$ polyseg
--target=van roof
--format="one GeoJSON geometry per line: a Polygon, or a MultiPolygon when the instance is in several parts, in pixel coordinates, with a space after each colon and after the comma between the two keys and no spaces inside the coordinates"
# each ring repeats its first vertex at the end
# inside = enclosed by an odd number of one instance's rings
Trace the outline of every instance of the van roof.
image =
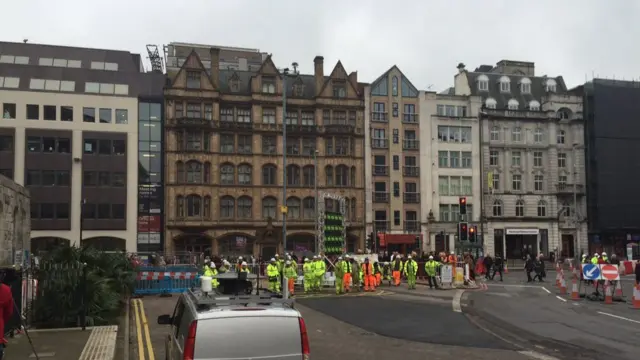
{"type": "Polygon", "coordinates": [[[192,306],[196,316],[198,319],[240,317],[263,316],[298,317],[300,316],[299,312],[294,309],[294,299],[284,299],[281,295],[266,291],[261,291],[260,294],[224,295],[218,293],[208,294],[204,293],[198,289],[189,289],[183,295],[184,299],[192,306]]]}

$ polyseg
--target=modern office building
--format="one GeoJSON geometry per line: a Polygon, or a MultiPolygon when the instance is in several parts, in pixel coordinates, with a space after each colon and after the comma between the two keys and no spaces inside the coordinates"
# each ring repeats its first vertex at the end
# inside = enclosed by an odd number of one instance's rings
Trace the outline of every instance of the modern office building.
{"type": "MultiPolygon", "coordinates": [[[[166,250],[177,255],[190,251],[235,255],[271,257],[276,252],[283,252],[283,215],[286,211],[287,251],[305,252],[313,251],[316,237],[316,194],[331,193],[346,200],[347,230],[347,246],[352,251],[362,246],[364,235],[364,129],[363,100],[355,72],[348,74],[339,61],[329,75],[325,75],[324,60],[320,55],[314,59],[314,74],[295,74],[295,63],[288,76],[279,70],[269,55],[258,69],[224,69],[220,67],[221,49],[209,48],[209,66],[205,66],[196,48],[190,51],[179,71],[170,73],[170,82],[165,91],[167,121],[165,129],[166,149],[166,250]],[[287,191],[283,192],[283,151],[287,154],[286,177],[287,191]],[[286,112],[282,108],[284,92],[288,100],[286,112]],[[285,123],[287,131],[285,147],[282,134],[285,123]]],[[[336,203],[327,197],[324,202],[327,210],[336,209],[336,203]]]]}
{"type": "Polygon", "coordinates": [[[35,44],[1,42],[0,47],[0,99],[2,110],[0,121],[0,167],[2,173],[28,188],[31,195],[31,247],[34,252],[62,242],[74,244],[90,244],[103,249],[136,251],[138,212],[138,173],[139,167],[138,156],[138,130],[139,106],[142,99],[161,100],[164,78],[162,74],[143,73],[140,55],[123,51],[80,48],[35,44]]]}
{"type": "Polygon", "coordinates": [[[589,234],[589,253],[605,251],[627,257],[628,250],[634,259],[640,258],[640,195],[637,190],[640,168],[634,154],[640,153],[640,126],[636,118],[640,108],[640,82],[596,79],[574,90],[579,95],[584,94],[584,102],[586,125],[586,149],[587,195],[589,234]]]}
{"type": "Polygon", "coordinates": [[[480,118],[480,132],[483,198],[480,207],[484,237],[485,250],[490,254],[498,253],[512,259],[522,258],[524,254],[553,253],[571,257],[586,247],[586,220],[584,154],[584,128],[581,97],[568,93],[562,77],[541,76],[535,73],[535,64],[530,62],[502,60],[495,66],[483,65],[472,71],[466,71],[464,64],[459,64],[453,91],[455,95],[473,95],[483,98],[483,109],[480,118]]]}

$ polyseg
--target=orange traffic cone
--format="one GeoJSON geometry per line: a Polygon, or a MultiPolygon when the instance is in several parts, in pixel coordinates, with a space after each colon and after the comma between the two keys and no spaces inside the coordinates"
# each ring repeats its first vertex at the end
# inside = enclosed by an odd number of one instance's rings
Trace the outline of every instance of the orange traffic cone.
{"type": "Polygon", "coordinates": [[[640,284],[636,284],[634,287],[632,304],[632,308],[640,310],[640,284]]]}
{"type": "Polygon", "coordinates": [[[504,273],[507,274],[509,273],[508,266],[506,262],[505,261],[504,268],[504,273]]]}
{"type": "Polygon", "coordinates": [[[623,295],[622,289],[621,286],[621,281],[616,281],[615,291],[613,296],[616,297],[622,297],[623,295]]]}
{"type": "Polygon", "coordinates": [[[556,268],[556,285],[559,289],[560,288],[561,282],[561,274],[558,268],[556,268]]]}
{"type": "Polygon", "coordinates": [[[578,285],[576,277],[573,277],[572,282],[571,299],[574,300],[580,300],[578,285]]]}
{"type": "Polygon", "coordinates": [[[565,277],[561,277],[560,282],[560,294],[562,295],[566,295],[567,293],[566,282],[564,278],[565,277]]]}
{"type": "Polygon", "coordinates": [[[611,286],[607,281],[607,284],[605,284],[605,304],[613,304],[613,299],[611,286]]]}

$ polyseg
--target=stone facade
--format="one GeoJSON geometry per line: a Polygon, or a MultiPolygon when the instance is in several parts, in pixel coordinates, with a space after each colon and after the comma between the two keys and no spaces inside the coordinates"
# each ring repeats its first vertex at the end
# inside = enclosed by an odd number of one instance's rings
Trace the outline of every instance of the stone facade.
{"type": "Polygon", "coordinates": [[[16,251],[29,250],[29,244],[31,227],[30,222],[30,196],[28,190],[0,174],[0,266],[8,266],[14,264],[14,255],[16,251]]]}

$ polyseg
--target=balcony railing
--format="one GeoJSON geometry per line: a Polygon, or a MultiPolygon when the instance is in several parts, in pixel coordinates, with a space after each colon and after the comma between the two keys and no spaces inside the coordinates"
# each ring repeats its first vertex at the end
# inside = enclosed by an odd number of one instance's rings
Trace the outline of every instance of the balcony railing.
{"type": "Polygon", "coordinates": [[[404,140],[403,141],[403,149],[406,150],[418,150],[420,145],[419,142],[419,140],[415,139],[406,139],[404,140]]]}
{"type": "Polygon", "coordinates": [[[403,166],[403,176],[416,177],[418,177],[420,174],[420,168],[417,166],[403,166]]]}
{"type": "Polygon", "coordinates": [[[408,220],[404,221],[404,231],[407,233],[419,233],[420,231],[420,221],[416,220],[408,220]]]}
{"type": "Polygon", "coordinates": [[[371,147],[375,149],[387,149],[389,146],[389,141],[390,140],[386,139],[373,138],[371,141],[371,147]]]}
{"type": "Polygon", "coordinates": [[[556,186],[557,193],[562,194],[572,194],[574,193],[579,194],[583,194],[584,192],[584,185],[580,184],[557,183],[556,186]]]}
{"type": "Polygon", "coordinates": [[[404,114],[403,115],[403,123],[415,124],[419,123],[419,115],[415,113],[406,113],[404,114]]]}
{"type": "Polygon", "coordinates": [[[385,165],[373,165],[372,168],[372,172],[373,176],[387,176],[389,173],[389,166],[385,165]]]}
{"type": "Polygon", "coordinates": [[[376,203],[385,203],[389,202],[389,193],[387,192],[373,192],[373,202],[376,203]]]}
{"type": "Polygon", "coordinates": [[[375,220],[374,223],[375,232],[378,233],[386,233],[390,228],[390,221],[384,220],[375,220]]]}
{"type": "Polygon", "coordinates": [[[420,202],[420,193],[416,193],[406,192],[403,195],[403,202],[406,203],[411,203],[416,204],[420,202]]]}
{"type": "Polygon", "coordinates": [[[371,113],[371,120],[374,122],[388,122],[388,112],[377,112],[375,111],[371,113]]]}

